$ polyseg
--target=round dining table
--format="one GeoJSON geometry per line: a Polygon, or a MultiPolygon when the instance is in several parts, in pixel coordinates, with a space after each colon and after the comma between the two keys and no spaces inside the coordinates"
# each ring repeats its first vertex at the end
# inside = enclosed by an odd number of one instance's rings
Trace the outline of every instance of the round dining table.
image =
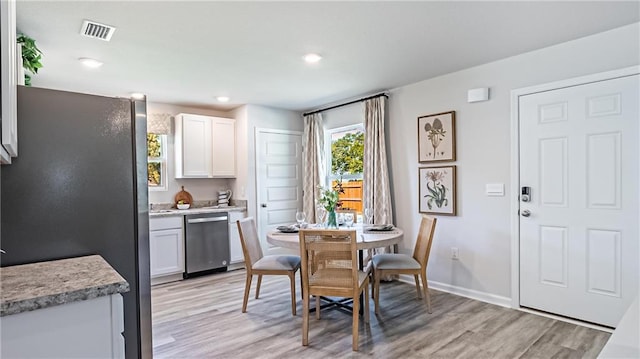
{"type": "MultiPolygon", "coordinates": [[[[394,245],[400,242],[403,238],[403,231],[396,227],[389,231],[374,231],[368,230],[361,224],[355,224],[352,228],[340,226],[339,230],[356,230],[357,240],[357,250],[363,250],[377,248],[381,248],[394,245]]],[[[277,230],[267,231],[267,242],[275,246],[298,250],[300,249],[298,233],[284,233],[277,230]]],[[[309,229],[317,229],[311,227],[309,229]]]]}

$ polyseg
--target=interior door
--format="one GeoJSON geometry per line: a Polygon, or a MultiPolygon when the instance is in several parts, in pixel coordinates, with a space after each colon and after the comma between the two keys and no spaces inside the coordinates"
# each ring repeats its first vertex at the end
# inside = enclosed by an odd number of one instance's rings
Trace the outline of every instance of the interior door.
{"type": "Polygon", "coordinates": [[[258,231],[265,254],[281,252],[281,248],[274,247],[266,242],[266,232],[280,225],[296,223],[295,214],[302,206],[302,133],[293,131],[257,130],[256,137],[256,158],[258,217],[258,231]]]}
{"type": "Polygon", "coordinates": [[[519,98],[520,144],[520,185],[529,188],[528,202],[526,196],[520,196],[520,305],[527,307],[614,327],[638,292],[638,213],[639,191],[638,163],[639,77],[635,75],[526,95],[519,98]]]}

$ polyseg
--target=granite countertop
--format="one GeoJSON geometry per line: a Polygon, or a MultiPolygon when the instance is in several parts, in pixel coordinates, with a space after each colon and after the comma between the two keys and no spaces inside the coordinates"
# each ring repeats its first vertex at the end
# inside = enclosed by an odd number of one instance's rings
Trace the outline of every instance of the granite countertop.
{"type": "Polygon", "coordinates": [[[99,254],[81,257],[5,267],[0,268],[0,305],[0,317],[54,306],[129,291],[129,285],[99,254]]]}
{"type": "Polygon", "coordinates": [[[207,213],[235,212],[241,212],[247,210],[246,206],[228,206],[224,207],[211,206],[207,207],[191,208],[186,210],[172,209],[164,209],[152,210],[149,212],[149,216],[154,218],[157,217],[163,217],[178,216],[194,214],[207,213]]]}

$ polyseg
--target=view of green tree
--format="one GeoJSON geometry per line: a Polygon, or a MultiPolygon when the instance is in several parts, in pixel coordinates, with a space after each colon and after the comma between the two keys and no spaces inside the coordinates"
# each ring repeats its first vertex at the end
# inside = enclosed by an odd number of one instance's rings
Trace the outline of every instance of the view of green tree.
{"type": "Polygon", "coordinates": [[[156,134],[152,133],[148,133],[147,135],[147,139],[148,157],[156,158],[161,156],[161,149],[162,151],[160,137],[156,134]]]}
{"type": "Polygon", "coordinates": [[[342,137],[332,142],[331,146],[332,162],[332,172],[336,174],[355,174],[364,172],[363,171],[364,139],[364,132],[356,132],[354,133],[347,133],[342,137]]]}

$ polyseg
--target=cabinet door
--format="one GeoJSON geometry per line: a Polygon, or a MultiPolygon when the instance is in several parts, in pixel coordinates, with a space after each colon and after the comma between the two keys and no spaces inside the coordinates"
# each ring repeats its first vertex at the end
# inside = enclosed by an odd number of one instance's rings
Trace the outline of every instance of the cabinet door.
{"type": "Polygon", "coordinates": [[[164,275],[184,273],[184,249],[183,232],[181,228],[179,229],[169,229],[150,232],[150,273],[152,278],[164,275]]]}
{"type": "Polygon", "coordinates": [[[212,118],[212,139],[213,145],[212,160],[212,177],[232,178],[236,176],[236,144],[235,123],[235,119],[216,118],[212,118]]]}
{"type": "Polygon", "coordinates": [[[236,221],[245,217],[245,212],[229,212],[229,230],[230,252],[230,263],[236,263],[244,261],[244,256],[240,240],[240,238],[237,226],[236,221]]]}
{"type": "Polygon", "coordinates": [[[206,178],[211,177],[212,161],[212,127],[211,118],[206,116],[184,114],[177,116],[176,125],[176,151],[177,157],[176,164],[177,171],[176,178],[206,178]]]}

